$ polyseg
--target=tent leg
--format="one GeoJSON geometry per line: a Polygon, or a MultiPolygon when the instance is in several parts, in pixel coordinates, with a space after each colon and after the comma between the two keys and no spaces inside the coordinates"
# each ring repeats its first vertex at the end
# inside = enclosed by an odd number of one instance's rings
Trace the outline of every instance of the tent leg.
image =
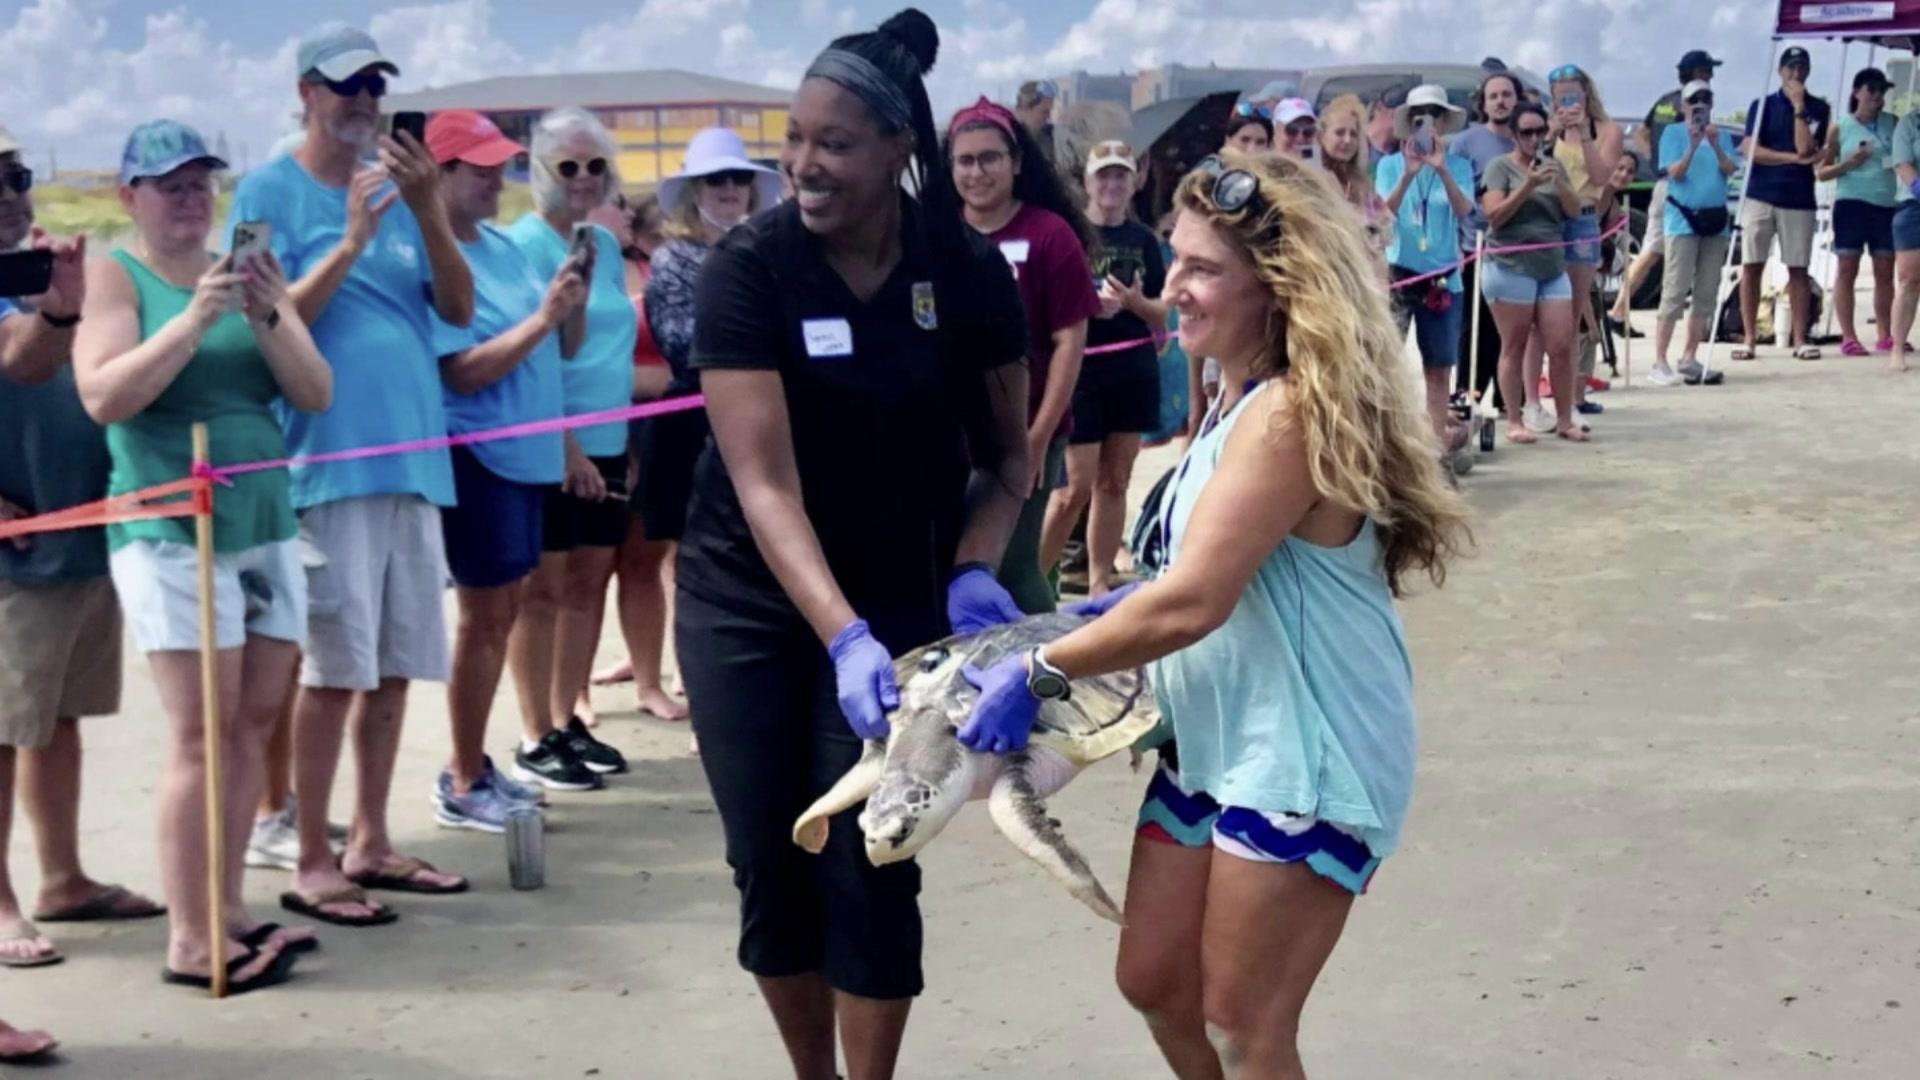
{"type": "MultiPolygon", "coordinates": [[[[1713,325],[1709,327],[1707,349],[1702,364],[1704,372],[1709,373],[1713,370],[1718,343],[1719,314],[1725,301],[1727,271],[1734,266],[1733,254],[1742,238],[1737,218],[1731,223],[1732,237],[1716,289],[1716,296],[1713,308],[1713,325]]],[[[1754,137],[1747,139],[1746,161],[1742,174],[1742,189],[1739,204],[1744,205],[1746,188],[1750,182],[1759,135],[1763,128],[1765,109],[1779,51],[1779,43],[1776,39],[1770,51],[1770,57],[1753,121],[1754,137]]],[[[1744,326],[1744,311],[1742,333],[1751,334],[1753,328],[1744,326]]]]}

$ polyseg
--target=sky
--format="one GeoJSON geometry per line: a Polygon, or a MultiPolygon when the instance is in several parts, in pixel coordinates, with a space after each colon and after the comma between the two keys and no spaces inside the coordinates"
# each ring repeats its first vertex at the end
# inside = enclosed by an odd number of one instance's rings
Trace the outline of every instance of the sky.
{"type": "MultiPolygon", "coordinates": [[[[188,121],[211,140],[224,133],[235,157],[258,157],[294,124],[294,41],[311,24],[334,17],[368,27],[404,70],[396,89],[419,89],[499,74],[675,67],[790,88],[819,48],[839,33],[873,26],[899,7],[901,0],[568,0],[563,4],[494,0],[400,3],[377,0],[0,0],[0,120],[26,148],[30,164],[86,168],[116,165],[124,135],[139,122],[163,116],[188,121]]],[[[1537,0],[1494,4],[1479,0],[920,0],[942,30],[942,50],[930,83],[937,111],[951,110],[984,93],[1005,100],[1022,79],[1073,71],[1134,71],[1163,64],[1295,67],[1411,60],[1475,62],[1491,54],[1542,73],[1570,61],[1593,72],[1613,113],[1636,118],[1675,81],[1674,65],[1683,50],[1702,46],[1728,62],[1717,80],[1724,109],[1752,98],[1769,66],[1770,0],[1537,0]]],[[[1814,46],[1814,92],[1832,96],[1842,75],[1840,45],[1814,46]]],[[[1864,66],[1864,46],[1853,49],[1848,71],[1864,66]]]]}

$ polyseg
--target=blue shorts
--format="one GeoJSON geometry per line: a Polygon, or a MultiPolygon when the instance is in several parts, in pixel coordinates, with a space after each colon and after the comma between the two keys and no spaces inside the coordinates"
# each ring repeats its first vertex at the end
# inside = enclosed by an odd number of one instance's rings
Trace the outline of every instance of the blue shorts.
{"type": "Polygon", "coordinates": [[[1207,847],[1252,862],[1303,863],[1320,876],[1356,895],[1364,894],[1381,861],[1356,835],[1342,828],[1308,815],[1267,813],[1246,808],[1221,805],[1205,792],[1189,793],[1181,787],[1165,759],[1155,768],[1138,818],[1137,835],[1151,841],[1192,848],[1207,847]]]}
{"type": "Polygon", "coordinates": [[[498,476],[481,463],[468,446],[455,446],[450,450],[458,505],[441,509],[449,574],[458,586],[474,589],[498,588],[522,580],[536,568],[541,558],[546,487],[519,483],[498,476]]]}
{"type": "Polygon", "coordinates": [[[1572,299],[1572,287],[1570,277],[1564,272],[1549,280],[1542,281],[1509,269],[1490,259],[1484,263],[1484,274],[1481,287],[1484,297],[1491,302],[1532,305],[1540,301],[1572,299]]]}
{"type": "Polygon", "coordinates": [[[1890,255],[1894,249],[1893,235],[1894,207],[1885,207],[1857,199],[1836,200],[1832,210],[1833,250],[1836,255],[1854,256],[1866,252],[1875,256],[1890,255]]]}
{"type": "Polygon", "coordinates": [[[1569,265],[1598,266],[1602,260],[1601,227],[1597,209],[1589,207],[1583,210],[1580,216],[1568,219],[1563,226],[1563,240],[1573,245],[1566,250],[1566,260],[1569,265]]]}
{"type": "Polygon", "coordinates": [[[1393,294],[1396,325],[1404,338],[1408,323],[1412,322],[1423,369],[1444,370],[1457,365],[1465,306],[1472,301],[1465,294],[1453,291],[1447,310],[1438,312],[1429,309],[1426,303],[1426,283],[1422,282],[1406,289],[1395,289],[1393,294]]]}
{"type": "Polygon", "coordinates": [[[1920,201],[1907,201],[1899,204],[1892,222],[1893,246],[1896,252],[1920,250],[1920,201]]]}

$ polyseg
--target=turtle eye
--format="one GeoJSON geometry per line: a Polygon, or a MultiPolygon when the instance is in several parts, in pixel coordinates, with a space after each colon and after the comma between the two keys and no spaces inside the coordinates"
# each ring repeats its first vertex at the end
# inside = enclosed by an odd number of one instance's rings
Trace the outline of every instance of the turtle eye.
{"type": "Polygon", "coordinates": [[[949,651],[942,647],[931,647],[923,654],[917,668],[923,673],[931,673],[937,670],[949,657],[949,651]]]}

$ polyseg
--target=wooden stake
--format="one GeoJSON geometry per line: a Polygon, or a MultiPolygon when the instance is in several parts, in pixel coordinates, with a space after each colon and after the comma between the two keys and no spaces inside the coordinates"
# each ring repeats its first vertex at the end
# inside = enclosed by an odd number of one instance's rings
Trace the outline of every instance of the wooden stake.
{"type": "MultiPolygon", "coordinates": [[[[1636,259],[1628,259],[1620,286],[1627,302],[1624,308],[1622,343],[1622,364],[1624,388],[1632,388],[1632,344],[1633,332],[1632,317],[1633,303],[1630,286],[1631,268],[1636,259]]],[[[1630,219],[1631,207],[1627,196],[1623,193],[1620,197],[1620,205],[1625,225],[1622,230],[1620,240],[1616,245],[1616,251],[1625,252],[1628,247],[1627,240],[1631,238],[1630,219]]],[[[1650,220],[1645,227],[1651,228],[1650,220]]]]}
{"type": "MultiPolygon", "coordinates": [[[[196,493],[195,523],[199,573],[200,671],[203,723],[209,928],[211,959],[211,996],[223,999],[227,992],[226,951],[227,934],[224,907],[225,854],[224,847],[222,744],[215,616],[214,547],[211,487],[196,493]]],[[[193,460],[197,469],[210,463],[208,427],[196,422],[191,429],[193,460]]]]}
{"type": "MultiPolygon", "coordinates": [[[[1478,376],[1481,323],[1482,294],[1485,266],[1484,253],[1487,233],[1482,229],[1476,234],[1475,257],[1475,280],[1471,308],[1469,393],[1481,395],[1474,411],[1498,418],[1496,413],[1492,412],[1492,392],[1481,393],[1478,376]]],[[[1494,382],[1488,387],[1489,392],[1498,386],[1498,378],[1496,369],[1494,382]]]]}

